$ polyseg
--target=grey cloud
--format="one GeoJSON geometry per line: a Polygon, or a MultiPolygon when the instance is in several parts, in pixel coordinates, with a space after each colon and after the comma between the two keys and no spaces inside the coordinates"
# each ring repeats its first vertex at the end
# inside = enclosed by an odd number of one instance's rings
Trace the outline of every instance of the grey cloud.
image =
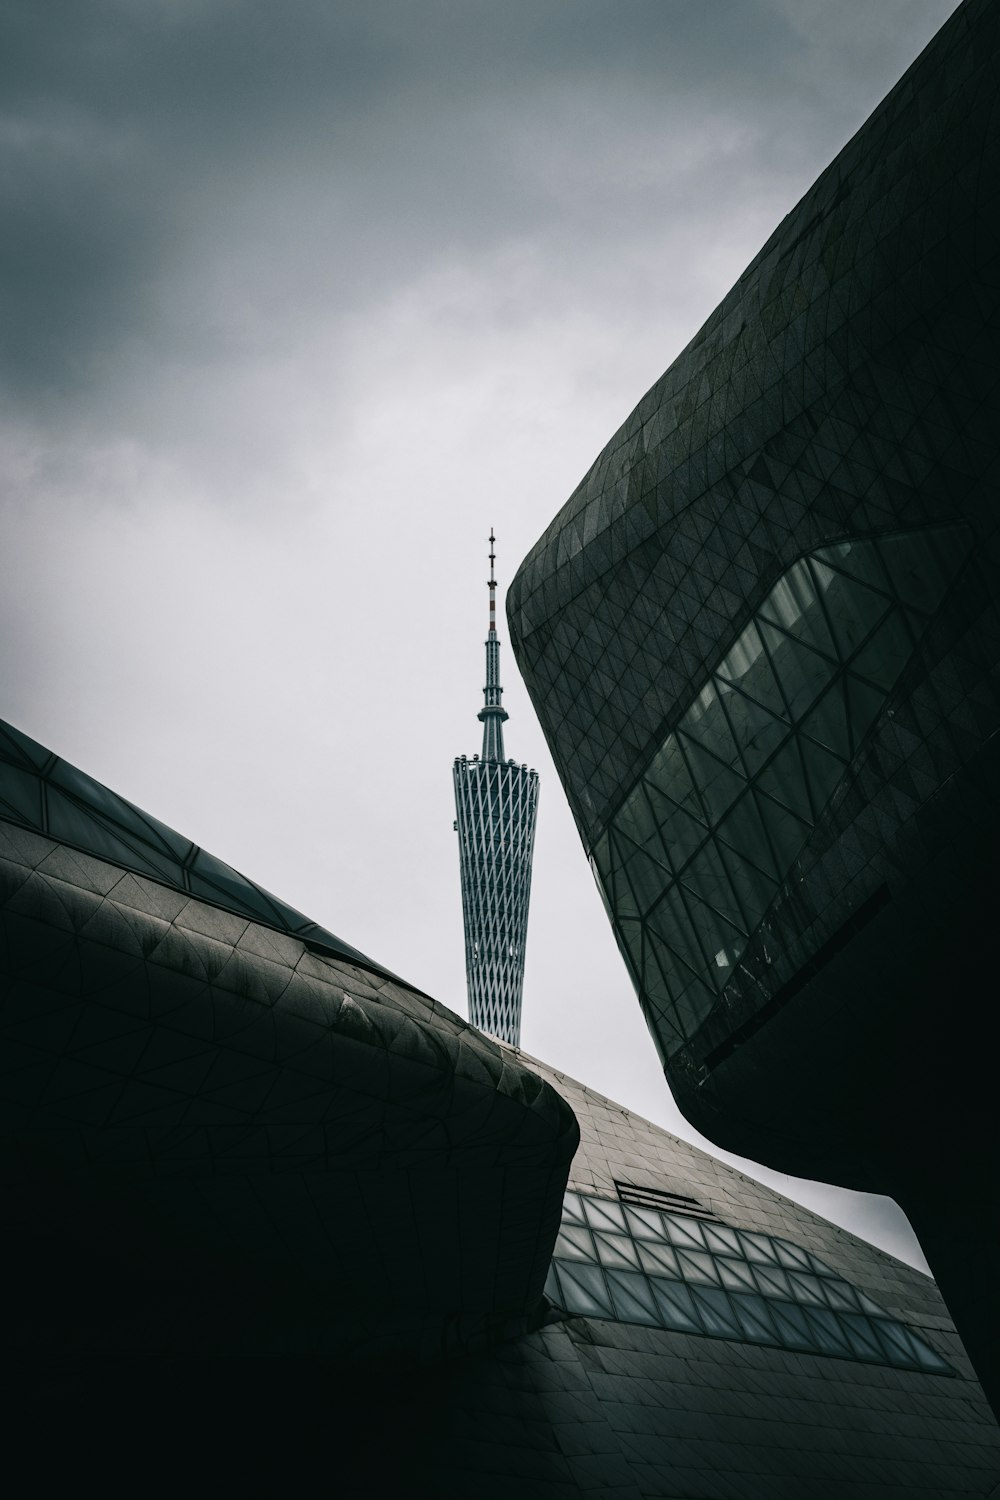
{"type": "MultiPolygon", "coordinates": [[[[308,316],[313,305],[354,307],[429,257],[531,233],[551,236],[571,262],[620,237],[625,213],[635,229],[663,218],[665,190],[693,154],[695,171],[684,180],[687,213],[738,188],[744,155],[712,144],[735,133],[763,143],[771,172],[810,155],[816,102],[790,99],[788,61],[811,46],[794,6],[738,0],[566,4],[556,0],[436,0],[425,4],[242,0],[210,5],[104,0],[33,5],[26,1],[9,12],[0,87],[5,98],[2,210],[6,225],[0,291],[8,334],[3,366],[12,395],[84,394],[109,378],[122,345],[132,338],[221,350],[249,335],[246,326],[204,306],[220,258],[245,282],[243,302],[286,323],[308,316]]],[[[949,8],[939,0],[899,0],[863,22],[871,7],[851,4],[867,44],[846,82],[832,55],[826,60],[846,119],[868,78],[895,68],[893,17],[936,17],[949,8]]]]}

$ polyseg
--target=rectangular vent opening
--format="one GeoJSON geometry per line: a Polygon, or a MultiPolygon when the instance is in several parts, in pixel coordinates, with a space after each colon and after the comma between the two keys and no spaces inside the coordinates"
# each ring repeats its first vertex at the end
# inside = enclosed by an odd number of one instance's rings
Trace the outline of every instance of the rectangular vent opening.
{"type": "Polygon", "coordinates": [[[614,1180],[614,1185],[620,1202],[699,1218],[719,1222],[717,1215],[693,1197],[660,1189],[614,1180]]]}

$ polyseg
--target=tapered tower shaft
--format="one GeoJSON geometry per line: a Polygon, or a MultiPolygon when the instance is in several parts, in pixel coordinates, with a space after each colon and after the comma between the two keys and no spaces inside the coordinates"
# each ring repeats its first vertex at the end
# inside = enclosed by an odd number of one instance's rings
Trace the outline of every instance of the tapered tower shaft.
{"type": "Polygon", "coordinates": [[[490,530],[489,625],[486,643],[486,680],[483,707],[477,716],[483,724],[482,757],[456,757],[454,774],[470,1018],[475,1026],[515,1046],[519,1043],[527,923],[538,794],[538,772],[504,759],[503,724],[508,716],[502,705],[495,609],[495,537],[490,530]]]}

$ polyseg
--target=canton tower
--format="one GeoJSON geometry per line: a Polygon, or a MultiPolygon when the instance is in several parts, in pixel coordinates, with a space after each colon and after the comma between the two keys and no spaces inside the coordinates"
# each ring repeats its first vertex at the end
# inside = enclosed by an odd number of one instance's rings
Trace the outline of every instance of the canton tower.
{"type": "Polygon", "coordinates": [[[486,643],[486,681],[483,706],[478,716],[483,725],[482,756],[455,758],[454,773],[470,1018],[473,1025],[509,1044],[519,1045],[523,978],[533,847],[539,788],[538,772],[504,759],[503,722],[509,717],[502,706],[495,613],[494,534],[490,530],[489,627],[486,643]]]}

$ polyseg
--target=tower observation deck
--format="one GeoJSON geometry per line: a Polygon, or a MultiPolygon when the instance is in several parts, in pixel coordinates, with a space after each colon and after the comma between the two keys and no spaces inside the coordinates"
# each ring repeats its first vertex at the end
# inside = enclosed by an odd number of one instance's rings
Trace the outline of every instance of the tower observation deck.
{"type": "Polygon", "coordinates": [[[456,757],[453,770],[459,849],[470,1019],[476,1027],[510,1044],[519,1045],[525,949],[539,781],[537,772],[504,757],[503,724],[508,716],[502,705],[495,612],[495,537],[490,530],[489,627],[486,642],[486,681],[483,706],[477,717],[483,724],[482,756],[456,757]]]}

